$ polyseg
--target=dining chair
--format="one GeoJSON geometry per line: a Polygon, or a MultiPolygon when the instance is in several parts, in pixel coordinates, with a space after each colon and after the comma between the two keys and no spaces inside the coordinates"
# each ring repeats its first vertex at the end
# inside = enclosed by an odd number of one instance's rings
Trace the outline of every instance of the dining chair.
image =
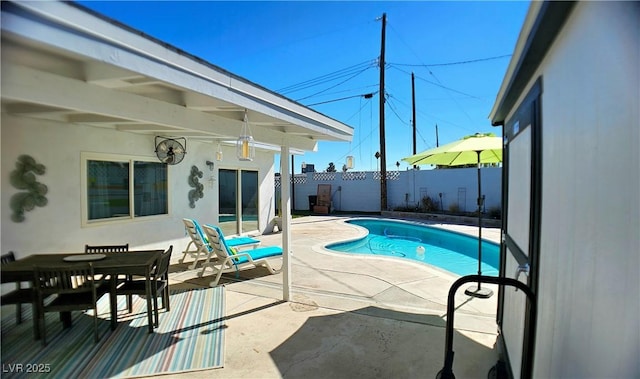
{"type": "MultiPolygon", "coordinates": [[[[91,254],[108,253],[120,253],[129,252],[129,243],[122,245],[91,245],[85,244],[85,253],[91,254]]],[[[131,274],[126,276],[119,276],[117,279],[117,284],[121,283],[127,280],[131,280],[131,274]]],[[[132,300],[132,296],[127,296],[127,307],[131,307],[132,300]]],[[[103,276],[98,275],[98,279],[103,276]]],[[[106,278],[110,278],[107,275],[106,278]]]]}
{"type": "MultiPolygon", "coordinates": [[[[33,304],[34,298],[34,288],[21,288],[21,282],[16,282],[16,288],[13,290],[2,295],[0,301],[0,305],[15,304],[16,306],[16,324],[20,324],[22,321],[22,304],[33,304]]],[[[0,261],[2,265],[7,264],[16,260],[15,257],[14,252],[10,251],[9,253],[0,256],[0,261]]]]}
{"type": "Polygon", "coordinates": [[[99,339],[98,332],[98,318],[97,301],[103,295],[109,292],[109,285],[102,280],[95,280],[93,267],[91,263],[81,263],[54,267],[42,267],[36,266],[34,270],[34,286],[36,294],[36,305],[35,315],[37,315],[41,335],[42,345],[46,347],[46,324],[44,316],[46,312],[69,312],[75,310],[94,309],[94,338],[97,343],[99,339]],[[51,295],[55,295],[52,301],[45,303],[44,299],[51,295]]]}
{"type": "MultiPolygon", "coordinates": [[[[151,295],[153,299],[153,310],[147,310],[147,312],[154,311],[154,326],[158,328],[159,322],[159,316],[158,297],[162,296],[162,306],[166,311],[170,311],[169,294],[169,283],[168,272],[173,246],[172,244],[165,252],[163,252],[156,262],[151,273],[151,295]]],[[[129,296],[136,295],[146,295],[147,286],[146,278],[135,278],[126,280],[116,290],[117,295],[125,295],[129,296]]],[[[128,303],[128,310],[130,314],[132,311],[132,304],[128,303]]]]}
{"type": "Polygon", "coordinates": [[[129,252],[129,243],[124,245],[85,245],[85,253],[95,253],[116,252],[129,252]]]}

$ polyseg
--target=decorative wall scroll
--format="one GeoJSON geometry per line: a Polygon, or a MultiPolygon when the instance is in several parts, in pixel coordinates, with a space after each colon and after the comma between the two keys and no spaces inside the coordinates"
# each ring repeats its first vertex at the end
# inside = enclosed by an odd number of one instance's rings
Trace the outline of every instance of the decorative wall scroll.
{"type": "Polygon", "coordinates": [[[189,185],[195,189],[190,190],[188,194],[189,201],[189,205],[191,208],[195,208],[195,202],[204,196],[204,185],[199,182],[199,178],[203,178],[203,172],[201,171],[194,165],[191,169],[191,172],[188,179],[189,185]]]}
{"type": "Polygon", "coordinates": [[[25,212],[33,210],[36,206],[43,207],[49,202],[45,196],[48,191],[48,187],[44,184],[40,183],[36,180],[36,175],[43,175],[46,171],[44,165],[36,163],[35,159],[28,155],[20,155],[16,163],[16,169],[11,172],[10,177],[11,184],[18,190],[24,190],[13,195],[10,200],[10,206],[13,212],[11,218],[16,224],[25,220],[25,212]]]}

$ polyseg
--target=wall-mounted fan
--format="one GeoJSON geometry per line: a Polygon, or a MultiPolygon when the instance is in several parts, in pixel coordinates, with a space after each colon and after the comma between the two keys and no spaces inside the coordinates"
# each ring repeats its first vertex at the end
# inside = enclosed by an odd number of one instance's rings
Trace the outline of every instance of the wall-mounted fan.
{"type": "Polygon", "coordinates": [[[156,137],[156,147],[155,151],[158,158],[161,162],[170,165],[176,165],[182,161],[186,152],[186,138],[176,138],[156,137]],[[180,144],[179,140],[184,141],[180,144]],[[160,142],[157,141],[160,139],[160,142]]]}

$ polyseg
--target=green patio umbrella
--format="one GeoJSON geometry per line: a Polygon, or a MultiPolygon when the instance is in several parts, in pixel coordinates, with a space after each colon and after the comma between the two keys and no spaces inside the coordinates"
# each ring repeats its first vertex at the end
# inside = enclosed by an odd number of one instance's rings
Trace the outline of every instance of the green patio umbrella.
{"type": "MultiPolygon", "coordinates": [[[[492,133],[477,133],[442,146],[427,150],[409,157],[403,158],[402,160],[412,165],[424,165],[457,166],[473,164],[477,165],[478,198],[477,202],[478,206],[477,210],[478,216],[479,231],[478,244],[478,275],[481,275],[482,250],[481,246],[482,238],[482,205],[483,201],[481,189],[481,175],[480,170],[481,164],[494,163],[502,162],[502,154],[503,146],[502,139],[496,136],[492,133]]],[[[465,291],[466,294],[477,297],[487,298],[492,295],[492,291],[488,289],[482,289],[479,281],[476,287],[471,287],[465,291]]]]}

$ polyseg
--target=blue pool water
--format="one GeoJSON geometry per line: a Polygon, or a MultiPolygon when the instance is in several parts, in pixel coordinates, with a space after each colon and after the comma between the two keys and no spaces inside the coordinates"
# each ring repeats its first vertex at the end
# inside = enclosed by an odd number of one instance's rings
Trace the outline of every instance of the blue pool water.
{"type": "MultiPolygon", "coordinates": [[[[427,226],[389,220],[373,219],[353,219],[346,222],[368,229],[369,234],[362,239],[349,242],[330,244],[325,248],[347,253],[392,256],[409,259],[430,264],[462,276],[466,275],[477,274],[478,268],[478,238],[458,233],[427,226]]],[[[481,269],[483,275],[498,276],[499,258],[499,244],[482,240],[482,262],[481,269]]]]}

